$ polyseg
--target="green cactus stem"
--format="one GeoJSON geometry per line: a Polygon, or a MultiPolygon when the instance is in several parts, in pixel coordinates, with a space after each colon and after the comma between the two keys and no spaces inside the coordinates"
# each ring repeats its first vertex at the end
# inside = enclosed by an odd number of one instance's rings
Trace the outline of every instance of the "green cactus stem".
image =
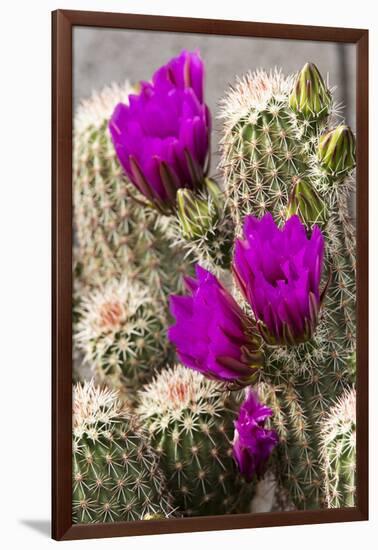
{"type": "Polygon", "coordinates": [[[159,300],[150,296],[146,288],[125,279],[120,280],[111,280],[99,290],[94,290],[82,299],[79,310],[80,320],[76,326],[75,343],[85,356],[85,361],[92,365],[98,380],[119,388],[125,383],[127,387],[136,389],[144,382],[152,378],[155,369],[166,363],[170,356],[170,348],[165,337],[166,319],[159,300]]]}
{"type": "Polygon", "coordinates": [[[321,432],[322,438],[322,455],[325,468],[325,488],[328,507],[355,507],[356,481],[356,391],[353,387],[338,399],[324,419],[321,432]]]}
{"type": "Polygon", "coordinates": [[[72,511],[74,523],[102,523],[148,519],[152,517],[167,518],[172,514],[171,497],[167,491],[164,477],[158,466],[158,458],[128,412],[123,408],[118,399],[117,392],[100,388],[91,381],[75,385],[73,389],[73,480],[72,511]]]}
{"type": "Polygon", "coordinates": [[[139,395],[139,405],[137,412],[143,425],[149,430],[152,445],[160,455],[160,464],[167,477],[169,488],[174,498],[174,505],[185,515],[205,515],[224,514],[247,511],[251,497],[252,484],[247,484],[239,474],[232,455],[232,441],[234,433],[235,403],[220,384],[206,379],[202,375],[178,364],[173,368],[162,371],[139,395]]]}

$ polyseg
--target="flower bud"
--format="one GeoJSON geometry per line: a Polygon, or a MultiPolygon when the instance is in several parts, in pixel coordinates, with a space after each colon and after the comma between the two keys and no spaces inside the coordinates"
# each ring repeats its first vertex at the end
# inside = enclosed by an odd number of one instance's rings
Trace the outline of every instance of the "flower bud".
{"type": "Polygon", "coordinates": [[[298,179],[293,188],[287,209],[287,217],[289,218],[293,215],[298,215],[306,226],[310,227],[315,224],[323,224],[326,220],[326,211],[324,203],[310,182],[304,179],[298,179]]]}
{"type": "Polygon", "coordinates": [[[235,422],[235,429],[233,445],[233,455],[240,472],[248,482],[255,478],[261,478],[267,469],[269,459],[274,449],[280,440],[276,431],[265,426],[267,420],[272,414],[272,410],[259,401],[257,394],[252,390],[248,390],[245,400],[241,406],[237,420],[235,422]]]}
{"type": "Polygon", "coordinates": [[[356,163],[355,158],[355,138],[353,133],[349,127],[345,125],[341,125],[336,128],[326,133],[320,137],[317,154],[321,166],[329,173],[333,175],[339,175],[345,172],[349,172],[354,168],[356,163]]]}
{"type": "Polygon", "coordinates": [[[306,63],[298,75],[289,99],[289,104],[293,111],[307,119],[319,119],[328,116],[332,100],[331,94],[326,85],[317,67],[312,63],[306,63]]]}
{"type": "Polygon", "coordinates": [[[184,238],[189,240],[195,238],[201,237],[213,226],[217,219],[220,205],[220,188],[212,181],[206,178],[204,186],[208,194],[197,195],[192,191],[188,189],[179,189],[177,193],[177,214],[180,222],[182,233],[184,238]]]}

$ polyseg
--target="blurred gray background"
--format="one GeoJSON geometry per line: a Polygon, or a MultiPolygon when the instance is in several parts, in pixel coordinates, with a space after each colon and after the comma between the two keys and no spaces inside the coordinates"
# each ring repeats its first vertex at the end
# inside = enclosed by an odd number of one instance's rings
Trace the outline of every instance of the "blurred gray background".
{"type": "Polygon", "coordinates": [[[184,49],[193,50],[199,49],[206,66],[206,100],[215,118],[218,103],[230,83],[234,81],[236,75],[240,76],[249,70],[260,68],[268,69],[281,66],[285,74],[299,70],[306,61],[315,62],[323,75],[330,74],[330,85],[337,85],[336,98],[346,105],[345,115],[353,129],[355,125],[355,96],[356,58],[354,45],[319,42],[270,39],[192,34],[93,28],[89,27],[75,27],[73,39],[74,49],[74,105],[91,94],[92,90],[97,90],[114,81],[121,82],[127,79],[133,83],[143,80],[149,80],[154,71],[184,49]]]}
{"type": "Polygon", "coordinates": [[[329,84],[337,87],[335,94],[336,100],[345,106],[343,113],[349,125],[355,130],[355,106],[356,52],[355,45],[320,42],[208,35],[84,27],[75,27],[73,36],[74,74],[74,108],[83,99],[91,95],[93,90],[98,90],[112,82],[123,82],[126,78],[132,83],[150,79],[153,72],[172,57],[177,55],[184,49],[199,50],[206,66],[206,101],[212,113],[214,133],[212,142],[213,152],[212,173],[216,170],[217,160],[217,143],[221,124],[217,117],[219,100],[224,96],[229,84],[234,82],[236,75],[241,76],[249,70],[260,68],[268,69],[281,66],[285,74],[298,71],[307,61],[315,62],[325,78],[329,73],[329,84]]]}

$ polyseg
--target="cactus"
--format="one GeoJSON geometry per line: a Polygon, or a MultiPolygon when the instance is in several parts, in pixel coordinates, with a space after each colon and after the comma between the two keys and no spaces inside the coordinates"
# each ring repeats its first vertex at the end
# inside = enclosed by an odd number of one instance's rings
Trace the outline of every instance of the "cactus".
{"type": "Polygon", "coordinates": [[[345,393],[330,410],[323,422],[321,431],[322,441],[322,454],[325,466],[325,488],[328,507],[355,507],[356,476],[356,394],[355,387],[345,393]]]}
{"type": "Polygon", "coordinates": [[[165,363],[169,355],[169,346],[164,335],[166,323],[166,319],[161,310],[161,305],[158,300],[150,297],[146,289],[135,282],[131,283],[124,277],[119,283],[117,279],[110,281],[99,290],[94,290],[82,299],[78,311],[80,319],[77,324],[75,338],[76,345],[85,354],[85,361],[92,365],[99,380],[115,387],[120,387],[124,384],[131,388],[135,388],[153,376],[155,370],[165,363]]]}
{"type": "Polygon", "coordinates": [[[283,443],[276,455],[276,477],[289,491],[293,503],[299,508],[316,508],[326,505],[324,490],[324,473],[321,466],[319,425],[330,404],[341,395],[350,382],[348,374],[348,360],[355,347],[355,241],[354,230],[348,215],[348,195],[352,185],[350,174],[354,164],[353,140],[343,126],[328,139],[323,138],[335,121],[336,106],[329,101],[331,91],[326,91],[316,70],[316,91],[322,95],[322,102],[303,96],[303,73],[286,77],[279,71],[268,73],[258,71],[239,80],[223,101],[224,130],[222,167],[226,181],[227,202],[238,236],[245,215],[250,213],[259,217],[270,211],[278,224],[282,224],[293,207],[310,230],[315,220],[321,227],[326,241],[324,285],[328,280],[328,288],[321,321],[313,340],[295,347],[265,349],[265,366],[260,372],[259,388],[261,396],[274,411],[274,423],[283,443]],[[343,170],[328,169],[323,163],[334,157],[323,149],[332,146],[344,163],[343,170]],[[297,89],[297,100],[293,97],[297,89]]]}
{"type": "Polygon", "coordinates": [[[184,260],[183,252],[169,244],[166,239],[156,211],[138,202],[136,189],[126,178],[117,158],[108,130],[108,122],[116,103],[128,101],[128,96],[134,89],[126,82],[123,86],[112,85],[81,104],[76,113],[74,122],[73,181],[74,203],[74,220],[77,244],[74,248],[75,258],[76,286],[81,282],[85,287],[98,288],[108,280],[125,275],[131,280],[137,279],[147,285],[151,293],[162,296],[181,287],[181,273],[189,271],[188,262],[184,260]],[[166,269],[166,265],[174,265],[176,269],[166,269]]]}
{"type": "Polygon", "coordinates": [[[306,226],[311,228],[315,224],[322,225],[326,222],[327,216],[324,202],[314,188],[311,183],[303,179],[299,179],[294,183],[288,205],[287,212],[288,217],[298,214],[306,226]]]}
{"type": "Polygon", "coordinates": [[[136,426],[128,412],[121,406],[115,391],[100,388],[91,381],[73,386],[73,523],[86,523],[107,522],[149,519],[153,517],[168,517],[172,512],[169,495],[166,490],[165,479],[159,468],[156,455],[149,445],[147,439],[136,426]]]}
{"type": "MultiPolygon", "coordinates": [[[[75,346],[94,370],[98,380],[119,391],[101,390],[90,383],[75,386],[74,433],[74,521],[113,521],[167,517],[172,513],[171,501],[179,515],[192,516],[247,512],[258,480],[246,483],[233,457],[234,425],[240,394],[227,392],[224,384],[206,378],[198,371],[211,374],[206,337],[195,341],[196,353],[179,355],[181,360],[195,371],[174,363],[174,356],[165,336],[168,322],[166,295],[181,291],[181,274],[191,275],[193,261],[218,274],[229,289],[231,281],[229,270],[234,239],[240,237],[246,214],[260,218],[269,211],[280,228],[295,213],[305,239],[319,225],[325,241],[323,280],[312,299],[305,329],[288,338],[289,318],[279,339],[277,326],[260,332],[264,364],[253,380],[260,398],[272,411],[272,425],[281,440],[271,456],[269,475],[278,496],[275,506],[304,509],[354,505],[355,427],[355,237],[348,210],[349,195],[354,186],[355,138],[349,127],[339,122],[332,92],[315,65],[309,63],[296,75],[285,76],[279,71],[249,73],[232,87],[223,102],[224,135],[221,143],[224,191],[206,176],[201,186],[176,186],[174,195],[162,160],[159,174],[169,195],[169,208],[154,210],[132,184],[128,182],[118,162],[106,125],[117,102],[127,103],[131,86],[107,88],[80,107],[75,118],[74,155],[74,306],[75,346]],[[135,405],[139,424],[148,427],[148,443],[121,401],[135,405]]],[[[216,338],[219,364],[240,371],[239,350],[243,340],[222,309],[221,321],[209,335],[216,338]],[[232,339],[232,355],[227,355],[223,344],[232,339]]],[[[239,244],[239,267],[234,253],[233,273],[242,293],[235,296],[251,324],[271,323],[277,317],[259,318],[244,280],[251,272],[242,270],[248,243],[239,244]]],[[[184,317],[193,305],[187,297],[176,297],[184,317]]],[[[185,279],[191,294],[197,290],[197,281],[185,279]]],[[[215,309],[212,299],[203,294],[203,305],[215,309]]],[[[281,249],[271,248],[281,264],[281,249]]],[[[77,380],[83,378],[83,365],[77,370],[77,380]]],[[[286,298],[284,312],[292,313],[286,298]]],[[[321,273],[322,253],[316,263],[321,273]]],[[[183,76],[188,78],[188,61],[183,76]]],[[[266,257],[264,244],[260,256],[266,257]]],[[[309,262],[303,262],[306,274],[309,262]]],[[[180,342],[188,342],[184,333],[180,342]]]]}
{"type": "Polygon", "coordinates": [[[206,379],[199,373],[189,370],[180,365],[163,371],[140,392],[137,412],[142,422],[149,430],[152,445],[161,456],[160,464],[167,477],[169,489],[173,496],[175,506],[185,515],[202,515],[223,514],[246,510],[250,497],[251,486],[246,483],[238,473],[232,454],[233,425],[235,406],[232,398],[224,392],[220,384],[206,379]]]}

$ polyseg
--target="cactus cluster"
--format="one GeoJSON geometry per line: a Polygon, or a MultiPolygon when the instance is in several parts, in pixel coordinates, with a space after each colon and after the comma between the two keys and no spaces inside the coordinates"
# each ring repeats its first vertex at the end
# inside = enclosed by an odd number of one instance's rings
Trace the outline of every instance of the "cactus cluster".
{"type": "Polygon", "coordinates": [[[224,181],[218,183],[209,176],[210,113],[204,101],[203,86],[204,66],[198,53],[183,52],[138,87],[112,85],[82,104],[75,117],[73,186],[74,190],[74,287],[73,306],[75,373],[73,422],[73,513],[75,522],[93,522],[241,513],[257,509],[263,486],[276,491],[275,509],[308,509],[354,505],[355,479],[355,230],[349,218],[349,195],[354,186],[355,140],[351,129],[339,119],[332,91],[315,65],[308,62],[298,74],[286,76],[279,70],[251,72],[237,80],[222,101],[221,173],[224,181]],[[88,383],[87,367],[95,379],[88,383]]]}
{"type": "Polygon", "coordinates": [[[114,383],[125,375],[127,381],[144,380],[144,375],[151,372],[149,354],[155,358],[152,368],[158,364],[162,358],[166,361],[171,360],[168,348],[162,336],[166,311],[166,298],[170,292],[180,289],[182,284],[182,275],[190,270],[190,262],[185,258],[186,252],[173,245],[166,239],[164,222],[153,209],[140,202],[134,188],[124,175],[110,138],[108,122],[115,105],[121,101],[127,101],[134,88],[126,81],[123,85],[112,84],[79,105],[74,120],[73,176],[74,216],[73,283],[74,358],[76,378],[80,379],[81,364],[89,365],[99,379],[114,383]],[[136,293],[133,305],[138,310],[127,316],[127,322],[120,331],[104,326],[104,331],[97,327],[93,333],[93,315],[100,314],[101,296],[123,293],[130,283],[134,288],[121,298],[122,308],[128,307],[127,300],[130,293],[136,293]],[[166,269],[173,264],[176,269],[166,269]]]}
{"type": "Polygon", "coordinates": [[[145,436],[135,424],[134,420],[121,404],[115,391],[98,387],[92,381],[77,385],[73,387],[73,523],[90,523],[148,519],[152,516],[163,518],[169,517],[172,513],[171,498],[166,489],[165,478],[159,469],[157,456],[151,448],[145,436]]]}
{"type": "Polygon", "coordinates": [[[273,409],[276,428],[283,442],[277,452],[276,477],[286,486],[295,505],[301,508],[324,506],[324,475],[320,455],[320,422],[333,401],[339,397],[349,385],[348,360],[355,346],[355,242],[354,229],[348,216],[348,196],[352,183],[349,176],[354,166],[353,135],[345,125],[332,128],[336,123],[335,110],[330,92],[314,65],[306,65],[297,76],[284,77],[280,71],[251,73],[239,80],[223,101],[224,134],[222,164],[227,185],[227,200],[237,233],[241,231],[242,220],[249,213],[259,217],[269,210],[280,225],[293,213],[298,214],[309,229],[316,223],[321,227],[325,238],[325,261],[324,280],[327,290],[322,316],[314,338],[308,342],[295,347],[266,349],[264,368],[260,372],[259,386],[266,401],[273,409]],[[306,82],[313,82],[314,93],[304,90],[306,82]]]}

